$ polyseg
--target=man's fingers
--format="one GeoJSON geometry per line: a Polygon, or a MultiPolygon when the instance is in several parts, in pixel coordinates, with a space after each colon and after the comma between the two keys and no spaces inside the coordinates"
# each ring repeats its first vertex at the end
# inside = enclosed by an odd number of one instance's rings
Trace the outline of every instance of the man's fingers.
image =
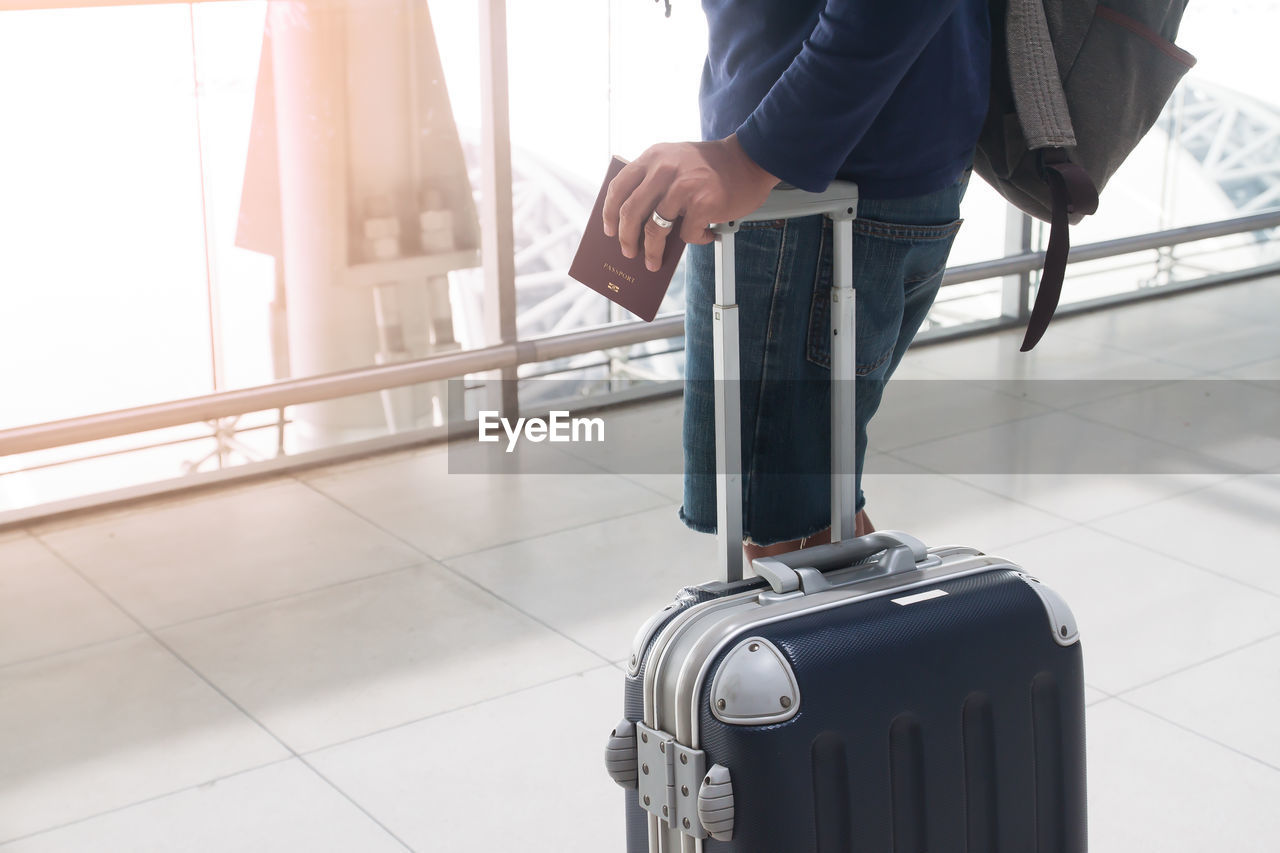
{"type": "Polygon", "coordinates": [[[650,220],[651,214],[664,195],[671,179],[670,170],[659,166],[651,168],[631,194],[621,204],[619,210],[617,234],[624,256],[634,259],[641,250],[641,240],[650,220]]]}
{"type": "Polygon", "coordinates": [[[618,234],[620,208],[645,178],[645,170],[633,162],[624,166],[609,184],[603,207],[603,225],[606,236],[612,237],[618,234]]]}
{"type": "MultiPolygon", "coordinates": [[[[653,272],[660,268],[665,250],[668,237],[676,228],[676,224],[664,227],[655,221],[651,214],[644,227],[644,248],[646,268],[653,272]]],[[[670,202],[664,199],[654,211],[663,218],[673,222],[678,218],[679,214],[673,211],[668,217],[661,209],[670,206],[670,202]]]]}
{"type": "Polygon", "coordinates": [[[714,233],[709,230],[709,221],[695,210],[686,210],[680,229],[680,237],[686,244],[705,244],[714,241],[714,233]]]}

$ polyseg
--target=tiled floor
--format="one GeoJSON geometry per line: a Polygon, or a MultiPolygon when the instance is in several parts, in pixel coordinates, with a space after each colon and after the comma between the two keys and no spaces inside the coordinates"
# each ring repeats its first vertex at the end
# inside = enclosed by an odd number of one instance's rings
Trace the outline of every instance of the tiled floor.
{"type": "MultiPolygon", "coordinates": [[[[587,446],[560,457],[553,473],[480,477],[450,473],[444,447],[407,452],[0,533],[0,852],[67,851],[621,851],[621,796],[600,765],[604,738],[620,712],[620,669],[637,625],[682,585],[712,579],[714,542],[679,523],[678,399],[609,413],[610,430],[652,443],[613,458],[587,446]]],[[[1086,645],[1092,850],[1102,852],[1276,851],[1280,826],[1280,494],[1280,381],[1280,351],[1280,281],[1265,281],[1058,322],[1031,356],[1016,355],[1017,335],[994,336],[914,351],[884,406],[866,482],[873,519],[939,544],[961,541],[1017,560],[1072,601],[1086,645]],[[1242,379],[1188,395],[1183,379],[1242,379]],[[1055,378],[1128,381],[1054,384],[1055,378]],[[1182,464],[1158,474],[1157,458],[1182,464]]]]}

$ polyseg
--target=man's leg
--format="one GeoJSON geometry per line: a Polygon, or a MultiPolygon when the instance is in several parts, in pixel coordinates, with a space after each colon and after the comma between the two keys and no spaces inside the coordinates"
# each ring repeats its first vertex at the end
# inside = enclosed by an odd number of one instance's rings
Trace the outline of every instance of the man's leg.
{"type": "MultiPolygon", "coordinates": [[[[866,515],[860,477],[867,444],[867,426],[877,410],[887,382],[901,360],[932,305],[958,224],[959,206],[970,176],[966,171],[951,187],[920,197],[890,200],[864,200],[855,226],[854,257],[855,286],[858,292],[856,414],[859,513],[855,525],[855,535],[861,536],[874,530],[866,515]]],[[[829,529],[820,534],[765,546],[746,544],[743,549],[748,558],[781,554],[829,540],[829,529]]],[[[815,303],[814,327],[827,327],[825,305],[815,303]]],[[[827,355],[821,341],[817,352],[811,346],[810,357],[827,355]]]]}
{"type": "MultiPolygon", "coordinates": [[[[743,532],[747,542],[765,546],[820,532],[829,521],[827,438],[829,375],[824,365],[805,356],[810,337],[827,341],[828,329],[811,327],[811,310],[824,242],[824,219],[815,216],[780,222],[744,224],[736,237],[741,381],[727,392],[739,398],[742,421],[743,532]]],[[[687,255],[686,326],[686,375],[684,408],[685,498],[680,517],[694,530],[709,532],[716,530],[715,426],[713,405],[711,304],[714,273],[711,246],[689,246],[687,255]]]]}
{"type": "MultiPolygon", "coordinates": [[[[830,543],[830,527],[809,536],[763,546],[744,542],[744,555],[748,561],[758,557],[775,556],[808,547],[830,543]]],[[[876,531],[864,509],[858,512],[855,518],[855,536],[862,536],[876,531]]]]}
{"type": "MultiPolygon", "coordinates": [[[[827,478],[815,453],[825,458],[829,381],[830,228],[815,221],[793,220],[757,230],[744,228],[738,238],[739,297],[742,341],[744,479],[744,549],[748,557],[789,551],[825,536],[827,478]]],[[[860,470],[866,447],[866,425],[878,407],[884,386],[932,303],[958,224],[958,210],[967,175],[952,186],[927,196],[896,200],[863,200],[855,226],[854,271],[857,290],[857,453],[860,470]]],[[[680,517],[693,529],[714,532],[714,437],[710,374],[710,287],[713,276],[709,247],[690,247],[688,304],[686,308],[685,501],[680,517]]],[[[871,531],[860,487],[857,535],[871,531]]]]}

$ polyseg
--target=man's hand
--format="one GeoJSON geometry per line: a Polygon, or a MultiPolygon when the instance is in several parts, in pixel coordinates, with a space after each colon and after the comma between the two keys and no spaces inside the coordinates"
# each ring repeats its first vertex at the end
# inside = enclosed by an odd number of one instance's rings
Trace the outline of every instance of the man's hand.
{"type": "Polygon", "coordinates": [[[687,243],[707,244],[715,238],[708,225],[738,219],[759,207],[779,180],[748,158],[733,134],[725,139],[707,142],[668,143],[651,146],[640,157],[625,166],[609,185],[603,209],[605,235],[618,237],[624,255],[631,259],[641,250],[641,240],[647,269],[659,269],[669,231],[652,220],[653,211],[669,221],[683,217],[679,236],[687,243]]]}

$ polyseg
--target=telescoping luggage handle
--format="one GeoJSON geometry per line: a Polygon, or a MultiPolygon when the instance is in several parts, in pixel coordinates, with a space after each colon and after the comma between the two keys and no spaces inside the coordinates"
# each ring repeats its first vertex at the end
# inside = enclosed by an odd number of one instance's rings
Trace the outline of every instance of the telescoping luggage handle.
{"type": "Polygon", "coordinates": [[[738,307],[736,303],[735,235],[742,222],[785,219],[822,213],[833,220],[833,285],[831,291],[831,462],[831,542],[837,543],[854,537],[856,506],[856,435],[854,427],[855,330],[855,302],[852,275],[853,221],[857,213],[858,193],[856,183],[834,182],[823,193],[810,193],[786,186],[775,189],[759,209],[737,221],[711,225],[715,235],[715,302],[713,306],[713,339],[717,484],[717,543],[719,559],[728,581],[742,580],[741,427],[739,388],[740,371],[738,307]]]}

